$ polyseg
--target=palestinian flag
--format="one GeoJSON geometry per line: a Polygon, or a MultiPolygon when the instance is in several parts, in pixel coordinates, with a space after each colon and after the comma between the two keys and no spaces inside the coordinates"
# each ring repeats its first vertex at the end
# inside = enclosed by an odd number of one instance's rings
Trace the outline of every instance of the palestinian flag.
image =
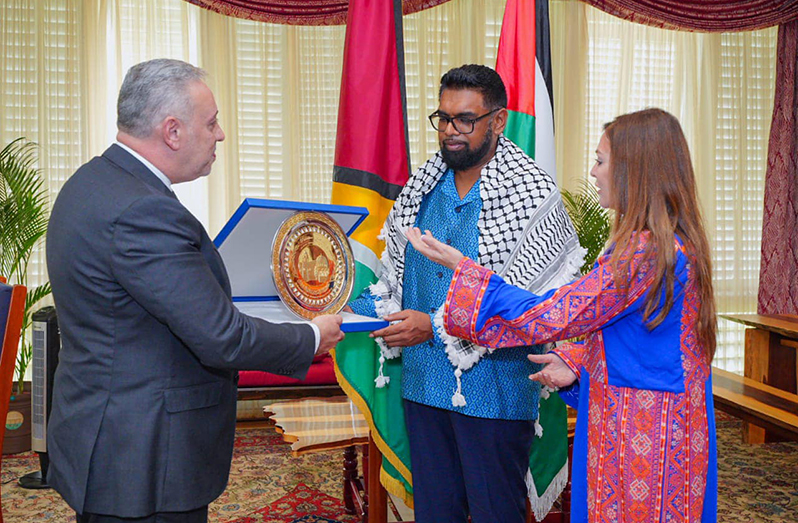
{"type": "Polygon", "coordinates": [[[499,43],[496,71],[501,75],[507,89],[509,118],[504,134],[535,159],[536,163],[554,178],[556,176],[553,115],[553,98],[548,0],[507,0],[499,43]]]}
{"type": "MultiPolygon", "coordinates": [[[[401,0],[350,0],[349,5],[343,64],[331,203],[366,207],[370,214],[352,235],[350,240],[356,261],[356,280],[353,298],[374,281],[384,245],[377,237],[395,200],[409,176],[409,152],[407,135],[401,0]]],[[[387,491],[412,506],[412,487],[409,465],[410,459],[401,400],[401,359],[385,360],[383,372],[396,386],[376,388],[374,379],[378,374],[379,349],[367,333],[349,333],[334,351],[337,378],[341,386],[367,419],[373,439],[384,456],[380,478],[387,491]]]]}
{"type": "MultiPolygon", "coordinates": [[[[499,44],[496,68],[507,88],[509,117],[504,135],[517,144],[547,172],[555,178],[555,159],[553,119],[551,58],[548,7],[548,0],[507,0],[499,44]]],[[[545,398],[541,398],[539,422],[543,429],[543,437],[535,438],[530,457],[530,473],[527,477],[529,497],[536,519],[540,521],[548,512],[567,482],[567,408],[556,393],[545,398]]]]}

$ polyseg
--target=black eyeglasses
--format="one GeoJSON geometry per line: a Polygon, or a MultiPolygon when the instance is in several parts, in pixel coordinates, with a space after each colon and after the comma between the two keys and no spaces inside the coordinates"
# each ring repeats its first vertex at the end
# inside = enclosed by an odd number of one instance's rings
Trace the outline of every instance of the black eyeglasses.
{"type": "Polygon", "coordinates": [[[500,108],[497,108],[481,116],[475,118],[471,118],[460,116],[451,117],[445,114],[441,114],[437,111],[428,116],[429,120],[434,129],[441,132],[445,131],[449,124],[451,123],[456,131],[461,134],[469,134],[474,131],[475,123],[480,120],[500,110],[500,108]]]}

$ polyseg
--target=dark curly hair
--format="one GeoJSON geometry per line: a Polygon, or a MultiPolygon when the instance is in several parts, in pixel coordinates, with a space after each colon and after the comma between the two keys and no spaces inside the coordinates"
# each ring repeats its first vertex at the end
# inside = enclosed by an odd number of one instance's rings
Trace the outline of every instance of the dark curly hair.
{"type": "Polygon", "coordinates": [[[450,70],[442,76],[439,93],[439,99],[444,90],[451,89],[457,90],[468,89],[480,92],[483,98],[486,108],[491,109],[507,108],[507,96],[505,86],[499,74],[493,69],[486,66],[474,64],[467,64],[450,70]]]}

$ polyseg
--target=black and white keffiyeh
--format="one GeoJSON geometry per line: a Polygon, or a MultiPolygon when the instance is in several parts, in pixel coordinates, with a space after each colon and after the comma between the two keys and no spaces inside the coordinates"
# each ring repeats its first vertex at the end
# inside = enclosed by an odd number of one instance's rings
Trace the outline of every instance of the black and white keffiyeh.
{"type": "MultiPolygon", "coordinates": [[[[497,273],[509,283],[538,294],[570,282],[576,277],[583,262],[584,250],[580,247],[576,233],[564,207],[554,180],[514,143],[500,134],[495,155],[482,170],[480,181],[481,212],[478,224],[480,234],[478,263],[497,273]]],[[[404,232],[414,225],[423,197],[431,191],[448,169],[439,151],[414,173],[401,192],[387,218],[380,237],[386,242],[379,279],[370,289],[376,299],[376,312],[381,317],[401,310],[405,251],[408,241],[404,232]]],[[[457,388],[452,398],[453,406],[466,405],[460,378],[463,372],[477,363],[487,349],[447,334],[443,328],[443,304],[437,312],[434,321],[436,330],[445,344],[447,356],[455,368],[457,388]]],[[[380,374],[375,381],[378,388],[387,385],[389,378],[382,375],[382,363],[401,354],[401,347],[390,348],[379,338],[380,352],[380,374]]]]}

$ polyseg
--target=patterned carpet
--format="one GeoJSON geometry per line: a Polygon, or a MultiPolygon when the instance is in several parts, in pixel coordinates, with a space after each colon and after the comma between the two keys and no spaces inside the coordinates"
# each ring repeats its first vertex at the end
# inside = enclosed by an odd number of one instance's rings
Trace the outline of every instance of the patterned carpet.
{"type": "MultiPolygon", "coordinates": [[[[291,457],[290,448],[272,428],[238,429],[228,488],[209,508],[209,521],[215,523],[355,523],[357,518],[345,514],[342,498],[342,483],[343,451],[320,452],[297,457],[291,457]]],[[[32,453],[4,456],[2,464],[2,506],[4,523],[31,523],[35,522],[66,523],[74,521],[74,513],[53,490],[26,490],[18,487],[16,478],[39,468],[38,458],[32,453]]]]}
{"type": "Polygon", "coordinates": [[[718,521],[734,523],[767,522],[798,522],[798,442],[746,445],[741,442],[741,421],[717,411],[719,497],[718,510],[718,521]]]}
{"type": "MultiPolygon", "coordinates": [[[[342,451],[319,452],[295,458],[291,457],[289,448],[271,428],[239,430],[228,488],[210,508],[209,522],[219,523],[354,523],[357,518],[345,515],[342,499],[341,475],[342,451]]],[[[798,443],[779,443],[751,446],[740,444],[740,421],[718,412],[719,480],[719,521],[726,523],[773,522],[798,522],[798,443]]],[[[18,477],[38,468],[38,461],[34,454],[4,456],[2,467],[2,496],[3,516],[6,523],[39,522],[64,523],[74,521],[73,513],[53,490],[38,491],[21,489],[15,482],[18,477]]]]}

